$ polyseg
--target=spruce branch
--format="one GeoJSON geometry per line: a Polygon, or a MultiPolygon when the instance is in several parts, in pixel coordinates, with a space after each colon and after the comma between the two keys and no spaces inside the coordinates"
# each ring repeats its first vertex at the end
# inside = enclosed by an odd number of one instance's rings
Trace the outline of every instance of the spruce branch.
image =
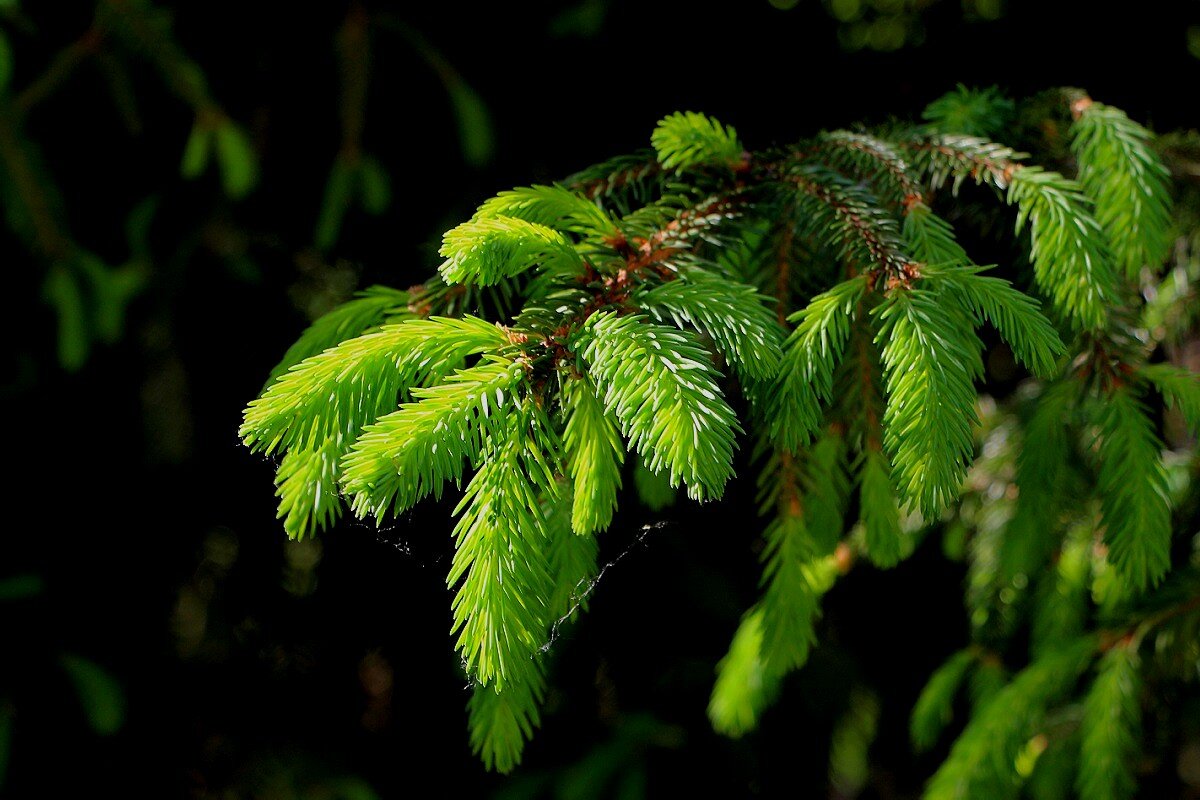
{"type": "Polygon", "coordinates": [[[408,315],[409,293],[382,286],[373,286],[358,293],[355,298],[335,308],[314,321],[288,349],[279,363],[272,371],[267,381],[267,387],[298,363],[352,338],[357,337],[387,321],[397,322],[408,315]]]}
{"type": "Polygon", "coordinates": [[[445,234],[440,254],[447,259],[439,269],[442,279],[451,284],[470,282],[482,286],[488,286],[518,275],[538,265],[548,270],[576,273],[583,272],[583,262],[570,241],[562,234],[548,226],[512,217],[497,216],[480,218],[461,224],[445,234]]]}
{"type": "Polygon", "coordinates": [[[670,115],[661,120],[656,127],[651,138],[659,162],[665,170],[683,170],[701,165],[732,166],[740,164],[744,150],[733,128],[697,112],[684,112],[670,115]]]}
{"type": "Polygon", "coordinates": [[[1162,446],[1156,435],[1145,406],[1129,387],[1114,388],[1099,404],[1096,412],[1098,428],[1096,450],[1099,461],[1097,480],[1105,526],[1104,540],[1109,549],[1109,559],[1127,585],[1135,590],[1143,590],[1158,583],[1170,566],[1170,545],[1171,531],[1167,479],[1161,456],[1162,446]]]}
{"type": "Polygon", "coordinates": [[[670,319],[678,326],[690,325],[711,338],[739,376],[751,381],[772,380],[778,372],[783,334],[768,304],[769,300],[758,294],[753,287],[702,273],[692,273],[685,279],[666,282],[635,295],[634,302],[658,321],[670,319]]]}
{"type": "MultiPolygon", "coordinates": [[[[821,542],[822,538],[828,539],[828,533],[840,534],[840,514],[838,530],[822,533],[821,512],[813,510],[822,505],[837,512],[845,496],[838,497],[842,482],[835,480],[823,491],[808,491],[801,500],[798,493],[782,499],[785,504],[764,531],[765,547],[761,556],[763,567],[762,583],[763,593],[760,600],[762,637],[761,657],[767,670],[780,675],[802,666],[816,640],[814,626],[819,613],[819,598],[828,587],[828,572],[820,569],[819,557],[830,554],[837,543],[821,542]]],[[[818,462],[808,475],[819,476],[818,468],[826,465],[818,462]]]]}
{"type": "Polygon", "coordinates": [[[1114,646],[1100,660],[1096,676],[1084,699],[1078,773],[1075,785],[1082,800],[1117,800],[1134,797],[1138,785],[1133,762],[1137,754],[1141,719],[1139,661],[1135,646],[1114,646]]]}
{"type": "Polygon", "coordinates": [[[520,682],[512,681],[502,690],[496,685],[475,684],[467,707],[471,748],[487,769],[507,774],[520,764],[525,743],[532,738],[534,731],[540,724],[540,708],[545,692],[545,681],[540,664],[534,662],[535,666],[521,676],[520,682]]]}
{"type": "Polygon", "coordinates": [[[1025,444],[1017,458],[1015,479],[1018,491],[1015,511],[1006,527],[1000,551],[1001,571],[1008,578],[1034,575],[1042,567],[1055,541],[1054,534],[1060,530],[1061,507],[1054,498],[1067,484],[1068,464],[1071,456],[1070,419],[1080,393],[1080,386],[1075,380],[1061,380],[1046,387],[1039,396],[1024,430],[1025,444]]]}
{"type": "Polygon", "coordinates": [[[1017,290],[1006,280],[983,274],[985,267],[951,267],[927,268],[925,274],[928,284],[936,285],[961,304],[974,318],[977,325],[986,321],[993,324],[1011,347],[1016,358],[1030,369],[1037,377],[1051,378],[1057,371],[1057,359],[1067,352],[1057,332],[1040,312],[1038,303],[1027,295],[1017,290]]]}
{"type": "Polygon", "coordinates": [[[904,552],[898,509],[889,466],[885,455],[880,450],[868,448],[864,451],[859,476],[859,507],[864,529],[866,554],[873,564],[885,568],[893,566],[902,559],[904,552]]]}
{"type": "Polygon", "coordinates": [[[952,134],[956,133],[974,137],[991,138],[1000,134],[1010,122],[1015,112],[1015,104],[1010,98],[1006,97],[995,87],[975,89],[959,84],[956,89],[929,104],[921,114],[926,123],[926,129],[932,133],[952,134]]]}
{"type": "Polygon", "coordinates": [[[602,239],[619,235],[619,231],[616,224],[609,214],[583,196],[561,186],[534,185],[530,187],[520,187],[500,193],[482,204],[476,214],[476,219],[491,219],[505,217],[517,219],[558,230],[602,239]]]}
{"type": "Polygon", "coordinates": [[[240,432],[243,442],[253,450],[271,453],[281,449],[314,445],[334,436],[352,441],[366,424],[395,409],[403,395],[415,387],[438,383],[467,357],[503,347],[509,342],[501,328],[474,317],[460,319],[439,318],[404,321],[343,342],[293,366],[247,406],[240,432]]]}
{"type": "Polygon", "coordinates": [[[871,183],[877,196],[891,205],[893,212],[904,215],[914,204],[922,203],[926,189],[920,182],[918,176],[903,157],[900,150],[882,138],[865,133],[845,131],[836,131],[818,136],[814,152],[828,159],[830,164],[850,177],[871,183]]]}
{"type": "Polygon", "coordinates": [[[845,281],[814,297],[806,308],[788,318],[796,327],[786,342],[778,378],[766,400],[767,409],[766,421],[769,438],[784,449],[795,451],[806,445],[821,425],[822,417],[821,406],[830,400],[833,387],[833,374],[848,339],[857,307],[867,288],[867,279],[862,276],[845,281]]]}
{"type": "Polygon", "coordinates": [[[904,235],[915,256],[925,262],[923,276],[959,302],[975,319],[977,326],[987,320],[993,324],[1012,348],[1018,359],[1040,377],[1049,377],[1055,373],[1055,359],[1067,352],[1057,332],[1041,314],[1038,303],[1027,295],[1017,290],[1006,280],[980,274],[988,268],[975,266],[955,239],[952,227],[922,203],[911,208],[904,224],[904,235]]]}
{"type": "Polygon", "coordinates": [[[672,488],[685,483],[690,497],[699,500],[719,498],[732,471],[734,435],[742,430],[715,381],[719,375],[695,337],[681,330],[651,323],[641,316],[618,316],[608,311],[594,314],[585,325],[582,354],[595,381],[607,411],[617,418],[623,434],[653,472],[666,471],[672,488]]]}
{"type": "Polygon", "coordinates": [[[1017,231],[1029,224],[1031,240],[1030,252],[1037,282],[1058,307],[1073,317],[1085,328],[1098,329],[1107,325],[1108,305],[1114,302],[1117,294],[1110,255],[1104,246],[1099,227],[1087,209],[1086,201],[1076,184],[1056,173],[1034,166],[1029,166],[1013,173],[1008,192],[1008,202],[1018,206],[1017,231]]]}
{"type": "Polygon", "coordinates": [[[1078,160],[1080,184],[1094,205],[1096,219],[1104,233],[1117,266],[1134,279],[1143,267],[1156,268],[1164,259],[1170,246],[1171,204],[1168,185],[1169,173],[1151,146],[1151,134],[1118,109],[1095,102],[1085,96],[1071,104],[1075,119],[1070,131],[1072,151],[1078,160]]]}
{"type": "Polygon", "coordinates": [[[875,341],[880,345],[886,380],[887,403],[883,421],[885,446],[892,461],[893,477],[902,497],[931,519],[958,496],[974,446],[972,428],[976,423],[974,380],[982,376],[981,346],[969,317],[959,309],[940,301],[938,294],[926,289],[896,290],[872,311],[881,324],[875,341]]]}
{"type": "Polygon", "coordinates": [[[597,561],[599,545],[596,535],[578,533],[573,524],[574,500],[570,488],[561,482],[556,495],[543,502],[543,510],[550,543],[547,557],[553,588],[547,604],[550,624],[549,639],[541,648],[543,652],[547,651],[560,625],[577,618],[588,607],[588,597],[599,572],[597,561]]]}
{"type": "Polygon", "coordinates": [[[804,593],[791,596],[792,608],[805,611],[808,615],[789,623],[795,627],[789,632],[801,637],[784,639],[782,649],[765,637],[764,621],[767,612],[763,601],[755,605],[743,616],[727,654],[716,666],[717,677],[710,697],[708,715],[715,731],[732,738],[738,738],[756,727],[761,714],[777,695],[783,677],[787,671],[802,664],[811,645],[810,629],[818,609],[817,605],[821,596],[831,587],[839,573],[839,560],[836,555],[809,560],[800,567],[798,577],[803,581],[804,593]],[[793,656],[800,655],[799,663],[786,657],[789,653],[793,656]]]}
{"type": "Polygon", "coordinates": [[[366,427],[343,460],[343,487],[358,517],[374,516],[378,520],[389,512],[398,515],[429,494],[439,498],[445,481],[460,481],[467,464],[479,466],[485,451],[503,430],[527,377],[524,364],[492,354],[478,365],[455,372],[442,384],[431,388],[412,390],[417,402],[407,403],[366,427]]]}
{"type": "Polygon", "coordinates": [[[596,396],[594,389],[585,377],[568,382],[564,390],[565,405],[568,416],[563,435],[563,444],[573,487],[573,498],[570,525],[578,535],[588,535],[607,529],[617,505],[618,493],[621,487],[621,467],[624,461],[624,448],[615,421],[596,396]]]}
{"type": "Polygon", "coordinates": [[[546,636],[553,583],[549,561],[550,539],[540,498],[556,491],[554,453],[546,453],[547,421],[532,402],[510,416],[505,427],[489,432],[492,451],[471,480],[455,512],[461,516],[454,530],[455,552],[446,584],[457,589],[452,603],[453,619],[451,633],[458,633],[456,645],[473,680],[502,692],[512,685],[533,685],[539,670],[536,660],[546,636]]]}
{"type": "Polygon", "coordinates": [[[341,515],[342,504],[339,492],[340,473],[339,462],[345,451],[345,445],[332,438],[317,447],[290,449],[280,461],[275,480],[279,499],[278,518],[284,519],[284,529],[290,539],[299,540],[331,527],[341,515]]]}
{"type": "Polygon", "coordinates": [[[1178,411],[1194,435],[1200,435],[1200,376],[1190,370],[1165,364],[1154,364],[1141,366],[1137,372],[1140,377],[1154,386],[1162,395],[1169,407],[1178,411]]]}
{"type": "Polygon", "coordinates": [[[912,710],[910,722],[910,737],[916,750],[923,751],[931,749],[952,718],[954,700],[978,658],[978,652],[970,647],[956,652],[931,675],[921,692],[912,710]]]}
{"type": "Polygon", "coordinates": [[[886,212],[872,192],[828,167],[803,163],[790,169],[785,178],[797,191],[795,199],[798,228],[807,236],[826,245],[855,272],[876,272],[894,276],[912,276],[916,268],[905,253],[896,219],[886,212]]]}
{"type": "MultiPolygon", "coordinates": [[[[1082,635],[1087,621],[1093,541],[1091,525],[1083,524],[1072,528],[1063,542],[1053,567],[1043,572],[1036,588],[1035,604],[1031,613],[1030,632],[1030,650],[1034,659],[1056,647],[1060,642],[1082,635]]],[[[1052,539],[1042,531],[1043,538],[1052,539]]]]}
{"type": "Polygon", "coordinates": [[[1085,637],[1074,641],[1063,643],[1061,647],[1025,668],[978,711],[954,744],[949,755],[927,785],[923,796],[925,800],[965,800],[978,797],[1006,797],[1014,794],[1020,780],[1014,765],[1020,749],[1034,731],[1048,706],[1070,690],[1095,657],[1097,644],[1093,638],[1085,637]]]}
{"type": "Polygon", "coordinates": [[[1086,196],[1079,184],[1042,167],[1023,165],[1017,159],[1025,157],[1004,146],[974,137],[946,135],[913,139],[905,145],[936,188],[951,179],[955,191],[967,179],[1005,191],[1007,202],[1018,207],[1016,229],[1018,233],[1028,225],[1031,236],[1031,254],[1039,287],[1051,298],[1057,308],[1084,329],[1101,330],[1107,325],[1107,306],[1116,299],[1115,275],[1100,227],[1090,213],[1086,196]]]}
{"type": "Polygon", "coordinates": [[[763,635],[762,630],[762,609],[756,606],[745,615],[736,631],[728,653],[717,665],[717,677],[708,707],[708,715],[715,731],[732,738],[738,738],[757,727],[758,716],[774,699],[779,690],[780,677],[765,666],[761,655],[763,635]]]}
{"type": "Polygon", "coordinates": [[[598,540],[619,507],[626,448],[637,454],[632,483],[646,506],[663,508],[682,484],[696,501],[720,498],[733,474],[739,422],[718,363],[750,402],[747,424],[757,443],[759,510],[766,516],[760,597],[742,619],[714,685],[708,712],[716,729],[734,737],[752,729],[788,673],[804,664],[816,639],[822,596],[859,553],[884,568],[908,556],[920,537],[900,515],[904,506],[934,522],[959,497],[972,464],[971,499],[945,521],[970,532],[968,606],[977,640],[937,672],[914,710],[911,735],[919,748],[933,745],[963,684],[969,685],[973,716],[927,790],[930,798],[1010,796],[1023,780],[1049,787],[1078,749],[1096,755],[1080,773],[1079,791],[1093,797],[1125,793],[1132,719],[1127,663],[1148,631],[1174,635],[1194,597],[1155,612],[1168,587],[1149,593],[1171,566],[1171,518],[1162,448],[1141,392],[1150,385],[1195,428],[1200,427],[1200,379],[1159,363],[1124,323],[1116,263],[1129,274],[1133,256],[1152,261],[1166,184],[1149,180],[1126,205],[1096,165],[1112,164],[1119,185],[1147,167],[1146,133],[1119,114],[1082,106],[1074,133],[1082,182],[1031,164],[1010,148],[978,137],[1011,111],[999,95],[961,93],[932,108],[924,129],[832,132],[787,148],[747,154],[731,128],[699,114],[672,114],[653,134],[654,150],[616,159],[557,183],[503,191],[444,237],[440,275],[405,292],[373,288],[306,330],[246,413],[240,435],[254,451],[283,454],[276,480],[285,531],[300,538],[337,520],[339,487],[359,517],[395,514],[466,479],[449,576],[456,643],[475,691],[469,703],[472,746],[490,769],[510,770],[539,722],[549,651],[560,625],[575,620],[595,585],[598,540]],[[1074,361],[1038,301],[971,260],[948,221],[932,211],[933,190],[971,180],[991,187],[1017,209],[1016,232],[1027,231],[1035,284],[1082,351],[1074,361]],[[1018,416],[979,396],[985,323],[995,329],[1021,364],[1048,385],[1027,382],[1018,416]],[[1059,737],[1048,714],[1099,655],[1103,665],[1084,701],[1084,729],[1059,737]],[[998,653],[1028,621],[1032,662],[1011,681],[998,653]],[[977,408],[987,436],[976,463],[977,408]],[[984,479],[1005,492],[982,498],[984,479]]]}
{"type": "Polygon", "coordinates": [[[627,213],[633,204],[645,205],[657,194],[664,171],[653,150],[647,150],[613,158],[588,168],[568,178],[565,182],[565,186],[603,207],[609,205],[627,213]]]}

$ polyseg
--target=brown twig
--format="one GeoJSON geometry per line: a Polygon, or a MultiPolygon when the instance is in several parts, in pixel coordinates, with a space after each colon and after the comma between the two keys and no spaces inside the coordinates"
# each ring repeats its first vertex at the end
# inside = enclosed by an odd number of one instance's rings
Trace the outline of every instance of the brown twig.
{"type": "Polygon", "coordinates": [[[355,163],[361,156],[363,131],[365,127],[365,111],[370,75],[370,40],[368,28],[369,19],[366,10],[360,2],[354,2],[351,7],[337,35],[337,48],[341,86],[339,109],[342,126],[342,139],[339,157],[349,164],[355,163]]]}
{"type": "Polygon", "coordinates": [[[31,239],[30,246],[48,261],[55,262],[69,257],[75,249],[74,242],[59,219],[54,207],[53,188],[48,188],[38,173],[21,132],[20,115],[7,98],[0,94],[0,161],[15,189],[12,194],[23,204],[28,215],[31,228],[28,234],[31,239]]]}
{"type": "Polygon", "coordinates": [[[54,56],[44,73],[32,82],[14,98],[13,106],[19,113],[24,114],[47,98],[64,83],[81,63],[98,52],[105,39],[105,32],[94,23],[87,31],[76,40],[65,47],[54,56]]]}

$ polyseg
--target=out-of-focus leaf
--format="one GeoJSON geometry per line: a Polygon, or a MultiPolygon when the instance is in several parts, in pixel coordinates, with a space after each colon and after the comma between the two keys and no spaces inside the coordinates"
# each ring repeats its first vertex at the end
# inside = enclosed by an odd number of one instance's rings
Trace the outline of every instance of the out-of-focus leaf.
{"type": "Polygon", "coordinates": [[[94,255],[85,252],[79,255],[76,262],[80,272],[89,281],[93,303],[92,318],[97,336],[106,343],[116,342],[123,333],[125,310],[129,301],[143,286],[146,276],[144,266],[135,262],[120,268],[110,268],[94,255]]]}
{"type": "Polygon", "coordinates": [[[181,176],[187,179],[194,179],[200,176],[206,170],[212,145],[214,133],[212,128],[197,121],[193,126],[185,145],[180,167],[181,176]]]}
{"type": "Polygon", "coordinates": [[[150,246],[150,229],[159,205],[159,200],[157,196],[151,195],[138,203],[130,213],[126,221],[126,237],[132,260],[140,261],[148,265],[152,262],[150,246]]]}
{"type": "Polygon", "coordinates": [[[75,371],[82,367],[87,358],[90,346],[83,296],[77,280],[65,266],[56,265],[49,271],[44,287],[44,297],[57,310],[58,326],[57,348],[60,365],[68,371],[75,371]]]}
{"type": "Polygon", "coordinates": [[[73,684],[88,721],[93,730],[102,735],[109,735],[118,731],[123,725],[125,713],[125,699],[121,687],[109,673],[94,662],[79,656],[65,653],[59,661],[73,684]]]}
{"type": "Polygon", "coordinates": [[[0,579],[0,601],[6,601],[27,598],[41,594],[44,589],[44,584],[40,575],[34,574],[26,574],[0,579]]]}
{"type": "Polygon", "coordinates": [[[246,196],[256,183],[258,170],[257,156],[248,138],[242,129],[231,120],[225,120],[216,129],[216,153],[220,168],[223,188],[227,196],[237,199],[246,196]]]}
{"type": "Polygon", "coordinates": [[[2,31],[0,31],[0,88],[7,88],[11,82],[13,66],[13,57],[11,47],[7,35],[2,31]]]}
{"type": "Polygon", "coordinates": [[[869,748],[875,739],[880,711],[878,699],[869,691],[857,689],[851,694],[848,709],[836,725],[832,736],[829,759],[829,776],[840,797],[856,797],[866,784],[870,773],[869,748]]]}
{"type": "Polygon", "coordinates": [[[614,796],[615,800],[643,800],[647,795],[647,777],[645,769],[640,766],[625,770],[619,779],[614,796]]]}
{"type": "Polygon", "coordinates": [[[356,777],[347,777],[339,780],[332,786],[333,792],[333,797],[343,800],[379,800],[379,795],[366,780],[356,777]]]}
{"type": "Polygon", "coordinates": [[[386,171],[376,159],[369,157],[363,157],[360,164],[359,174],[360,198],[361,205],[366,212],[375,215],[380,215],[386,211],[391,201],[390,179],[386,171]]]}
{"type": "Polygon", "coordinates": [[[314,242],[319,250],[328,250],[336,244],[345,214],[350,205],[356,167],[340,156],[334,162],[327,181],[323,200],[314,234],[314,242]]]}
{"type": "Polygon", "coordinates": [[[474,166],[482,166],[491,160],[494,148],[494,140],[490,116],[485,105],[479,95],[469,86],[460,79],[446,81],[446,85],[458,124],[460,143],[465,161],[474,166]]]}

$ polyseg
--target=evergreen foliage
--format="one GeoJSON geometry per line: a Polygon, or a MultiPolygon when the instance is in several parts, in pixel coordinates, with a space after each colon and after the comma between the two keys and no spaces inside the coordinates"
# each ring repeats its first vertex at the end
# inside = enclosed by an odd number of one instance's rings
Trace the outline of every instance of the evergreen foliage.
{"type": "MultiPolygon", "coordinates": [[[[346,502],[355,515],[382,520],[464,481],[450,574],[454,634],[473,693],[469,706],[472,745],[489,768],[511,770],[540,720],[549,648],[560,624],[579,617],[597,571],[598,540],[633,490],[651,510],[669,505],[680,486],[695,501],[718,500],[747,460],[759,464],[758,503],[764,522],[760,589],[719,665],[708,712],[717,731],[745,735],[818,641],[822,598],[861,557],[883,569],[902,562],[928,530],[964,531],[973,642],[936,671],[912,709],[914,746],[929,750],[949,728],[960,692],[970,697],[971,714],[927,788],[927,799],[1058,795],[1073,785],[1084,798],[1127,797],[1136,781],[1143,674],[1142,640],[1200,613],[1185,579],[1196,567],[1172,529],[1172,482],[1157,424],[1157,397],[1200,431],[1200,378],[1157,357],[1136,328],[1135,280],[1154,273],[1170,242],[1167,176],[1148,132],[1118,111],[1067,91],[1076,179],[984,137],[1004,134],[1017,105],[995,92],[960,89],[929,107],[920,125],[824,133],[786,148],[747,153],[733,129],[699,113],[673,114],[659,123],[647,151],[605,162],[558,183],[503,191],[444,237],[440,278],[404,293],[376,287],[315,323],[285,356],[262,395],[248,406],[240,435],[254,451],[282,455],[277,481],[286,531],[296,539],[331,527],[346,502]],[[1018,262],[988,269],[976,264],[955,237],[956,208],[989,198],[1001,214],[1010,205],[1018,262]],[[977,389],[989,359],[1008,348],[1023,383],[1016,407],[999,409],[977,389]],[[1002,495],[981,496],[981,473],[1010,486],[1002,495]],[[957,196],[966,181],[983,184],[982,200],[957,196]],[[1029,658],[1009,646],[1028,624],[1029,658]],[[750,456],[738,455],[743,433],[753,436],[750,456]],[[1094,666],[1095,677],[1080,695],[1079,680],[1094,666]]],[[[852,782],[879,711],[873,699],[849,716],[837,773],[852,782]]]]}

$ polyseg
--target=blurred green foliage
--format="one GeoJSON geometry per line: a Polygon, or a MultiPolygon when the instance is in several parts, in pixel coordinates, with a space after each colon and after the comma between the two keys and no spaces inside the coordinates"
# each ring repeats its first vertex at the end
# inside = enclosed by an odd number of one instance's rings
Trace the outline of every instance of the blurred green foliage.
{"type": "MultiPolygon", "coordinates": [[[[91,26],[46,64],[36,65],[44,72],[20,87],[12,86],[16,65],[10,37],[26,38],[37,34],[14,2],[3,9],[12,28],[0,28],[0,188],[9,228],[44,265],[43,298],[57,313],[58,361],[65,370],[79,370],[97,344],[112,344],[124,336],[124,310],[164,266],[150,258],[149,239],[156,203],[153,194],[128,212],[129,262],[113,266],[74,238],[68,220],[85,212],[67,201],[72,186],[60,184],[48,168],[39,138],[30,132],[40,107],[72,86],[89,61],[98,63],[109,75],[110,100],[132,133],[140,133],[139,90],[129,77],[137,71],[151,74],[194,118],[188,133],[179,137],[179,176],[194,182],[215,171],[223,195],[232,202],[246,200],[261,180],[260,146],[246,128],[228,114],[211,89],[204,70],[177,40],[170,8],[144,0],[96,0],[91,26]]],[[[456,122],[464,161],[477,167],[489,163],[494,152],[490,116],[480,96],[423,33],[390,13],[370,14],[356,1],[331,42],[337,57],[341,89],[342,144],[331,167],[313,235],[314,246],[322,254],[334,248],[347,215],[356,209],[378,217],[392,205],[391,178],[381,162],[363,153],[363,134],[371,76],[371,49],[375,38],[398,40],[421,58],[444,87],[456,122]]],[[[242,266],[243,275],[251,279],[258,271],[242,266]]]]}

